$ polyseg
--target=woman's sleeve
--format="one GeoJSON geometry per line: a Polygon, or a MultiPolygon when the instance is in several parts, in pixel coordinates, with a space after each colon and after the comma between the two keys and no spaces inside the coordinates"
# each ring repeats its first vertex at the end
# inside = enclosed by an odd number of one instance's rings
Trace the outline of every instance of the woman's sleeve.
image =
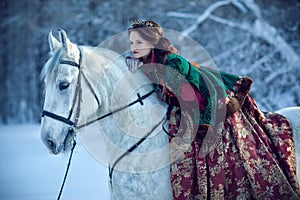
{"type": "Polygon", "coordinates": [[[204,110],[207,104],[207,99],[202,96],[199,92],[199,87],[200,83],[198,79],[198,77],[196,81],[190,73],[194,73],[194,68],[186,59],[182,57],[177,55],[174,55],[169,57],[167,64],[166,75],[166,84],[178,98],[185,102],[192,102],[196,101],[201,109],[204,110]]]}
{"type": "Polygon", "coordinates": [[[168,58],[166,63],[165,83],[167,86],[177,97],[180,96],[183,84],[188,83],[188,82],[185,77],[187,77],[186,76],[189,66],[188,62],[184,59],[178,56],[174,56],[172,53],[168,58]]]}

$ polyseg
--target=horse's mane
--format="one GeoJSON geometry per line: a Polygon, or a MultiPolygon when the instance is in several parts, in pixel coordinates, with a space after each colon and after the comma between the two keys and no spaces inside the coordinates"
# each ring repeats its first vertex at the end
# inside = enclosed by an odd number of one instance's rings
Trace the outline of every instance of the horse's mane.
{"type": "Polygon", "coordinates": [[[97,47],[86,46],[82,46],[80,47],[82,54],[82,69],[85,74],[89,79],[91,81],[95,83],[96,85],[96,83],[100,77],[105,78],[106,76],[110,76],[106,78],[110,78],[112,77],[108,74],[112,72],[114,73],[124,73],[126,69],[125,68],[125,64],[124,60],[121,64],[120,59],[121,55],[118,54],[108,49],[101,48],[97,47]],[[110,69],[110,67],[113,67],[114,69],[110,69]]]}
{"type": "Polygon", "coordinates": [[[62,49],[60,48],[54,52],[50,58],[46,63],[43,68],[40,75],[40,79],[44,82],[47,81],[48,77],[54,77],[57,71],[58,66],[62,52],[62,49]]]}

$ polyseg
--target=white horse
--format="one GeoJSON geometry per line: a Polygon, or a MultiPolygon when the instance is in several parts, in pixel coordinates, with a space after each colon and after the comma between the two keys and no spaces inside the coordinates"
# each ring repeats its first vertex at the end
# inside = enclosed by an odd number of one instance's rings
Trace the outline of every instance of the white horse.
{"type": "MultiPolygon", "coordinates": [[[[142,73],[130,73],[124,64],[124,59],[110,50],[83,46],[78,46],[70,41],[63,30],[59,30],[60,41],[56,40],[50,31],[49,36],[49,43],[52,56],[45,65],[41,75],[45,82],[45,98],[43,115],[41,127],[41,138],[51,153],[56,154],[69,150],[72,146],[74,134],[79,127],[79,132],[84,132],[84,125],[90,120],[114,111],[139,99],[136,103],[95,122],[106,141],[105,153],[108,158],[107,162],[111,168],[111,195],[113,199],[173,199],[170,179],[169,164],[169,158],[168,135],[163,132],[162,127],[166,110],[166,105],[160,101],[153,93],[153,87],[142,73]]],[[[85,145],[89,148],[93,142],[91,138],[85,145]]],[[[90,133],[84,133],[85,137],[90,133]]]]}
{"type": "MultiPolygon", "coordinates": [[[[49,43],[52,56],[45,65],[41,75],[45,82],[45,99],[41,130],[41,138],[51,153],[56,154],[70,150],[74,141],[74,136],[79,128],[80,133],[84,132],[81,137],[86,141],[86,145],[98,158],[110,165],[111,169],[111,199],[173,199],[169,169],[169,154],[168,137],[162,130],[162,125],[166,111],[166,105],[157,99],[156,95],[152,95],[153,88],[141,72],[130,73],[124,65],[124,59],[110,50],[77,45],[71,42],[63,30],[59,30],[60,41],[56,40],[50,31],[49,36],[49,43]],[[102,135],[98,134],[90,137],[84,130],[86,123],[90,122],[100,117],[96,122],[98,130],[102,135]],[[105,142],[102,146],[100,140],[95,141],[94,137],[101,137],[105,142]],[[136,101],[138,92],[139,96],[137,103],[129,107],[125,106],[136,101]],[[95,146],[101,150],[92,150],[95,146]],[[102,153],[106,155],[97,155],[102,153]]],[[[299,121],[300,108],[298,107],[288,112],[278,111],[289,118],[295,130],[295,144],[298,145],[300,132],[299,121]]],[[[295,147],[299,156],[299,146],[295,147]]],[[[300,165],[297,159],[298,170],[300,165]]]]}

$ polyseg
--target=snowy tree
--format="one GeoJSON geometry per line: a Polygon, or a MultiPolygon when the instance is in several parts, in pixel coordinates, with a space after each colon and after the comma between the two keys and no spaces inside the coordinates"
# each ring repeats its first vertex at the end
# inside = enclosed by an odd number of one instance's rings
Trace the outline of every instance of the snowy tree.
{"type": "MultiPolygon", "coordinates": [[[[0,2],[1,9],[0,18],[1,40],[0,38],[1,47],[0,52],[1,60],[0,77],[2,81],[0,88],[0,119],[1,123],[20,122],[39,122],[43,99],[43,86],[39,78],[40,71],[48,58],[48,46],[47,39],[48,31],[63,28],[75,43],[95,46],[103,41],[127,29],[132,19],[151,19],[157,21],[165,28],[177,31],[195,40],[206,49],[220,70],[249,76],[255,80],[252,93],[263,110],[276,110],[284,107],[300,105],[300,68],[299,64],[300,40],[299,1],[290,0],[284,1],[276,0],[271,2],[262,0],[200,0],[182,1],[178,0],[166,1],[161,0],[153,2],[149,0],[142,1],[128,0],[121,1],[101,0],[46,0],[42,1],[20,0],[4,0],[0,2]]],[[[181,52],[185,55],[191,55],[196,61],[198,56],[193,54],[193,47],[187,45],[188,52],[181,52]]],[[[129,44],[125,40],[124,45],[129,44]]]]}

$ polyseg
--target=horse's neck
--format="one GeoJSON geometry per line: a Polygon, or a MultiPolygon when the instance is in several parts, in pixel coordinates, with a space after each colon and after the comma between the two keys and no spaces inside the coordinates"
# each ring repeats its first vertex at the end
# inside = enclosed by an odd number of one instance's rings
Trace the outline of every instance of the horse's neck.
{"type": "MultiPolygon", "coordinates": [[[[96,95],[100,101],[101,105],[98,109],[98,112],[104,113],[110,111],[109,100],[110,96],[114,86],[113,82],[122,72],[121,67],[111,66],[112,61],[117,60],[119,56],[115,53],[109,50],[96,47],[84,46],[80,46],[81,51],[82,55],[82,71],[87,78],[93,89],[96,95]],[[111,68],[115,68],[114,71],[117,71],[113,73],[111,68]]],[[[91,102],[91,97],[90,98],[88,94],[83,96],[87,102],[91,102]]],[[[87,89],[87,94],[92,92],[87,89]]],[[[84,80],[83,83],[87,87],[87,86],[84,80]]]]}
{"type": "Polygon", "coordinates": [[[109,110],[115,109],[119,106],[124,104],[129,103],[130,98],[138,93],[144,94],[151,90],[152,85],[143,73],[139,71],[135,73],[130,73],[125,65],[124,58],[120,55],[107,49],[87,47],[81,47],[85,55],[83,59],[85,68],[83,70],[91,81],[97,86],[97,92],[102,98],[103,103],[105,103],[104,107],[109,110]]]}
{"type": "MultiPolygon", "coordinates": [[[[94,56],[88,56],[84,59],[86,67],[93,67],[92,71],[86,72],[91,79],[97,86],[97,90],[101,103],[98,109],[97,116],[99,117],[123,107],[127,108],[110,116],[100,121],[98,125],[101,132],[101,136],[104,140],[106,153],[108,158],[108,162],[112,164],[127,150],[147,134],[151,132],[151,136],[135,149],[135,152],[157,152],[168,144],[168,139],[166,134],[158,134],[162,132],[160,124],[166,112],[166,108],[165,104],[159,101],[155,93],[143,100],[143,105],[137,103],[129,107],[126,106],[137,99],[138,92],[142,96],[153,90],[153,86],[142,72],[130,73],[125,65],[124,58],[112,52],[99,49],[94,56]],[[153,131],[152,128],[160,126],[153,131]]],[[[126,163],[117,163],[121,170],[132,170],[127,167],[143,168],[147,168],[139,164],[133,164],[129,165],[125,162],[130,162],[132,158],[127,156],[121,161],[126,163]]],[[[168,155],[166,151],[159,155],[168,155]]],[[[133,159],[138,162],[141,159],[133,159]]],[[[148,159],[149,162],[153,160],[148,159]]],[[[156,159],[159,161],[162,159],[156,159]]],[[[152,166],[151,164],[146,166],[152,166]]]]}
{"type": "MultiPolygon", "coordinates": [[[[101,105],[98,110],[98,115],[102,115],[120,108],[136,100],[138,92],[141,96],[146,94],[152,90],[153,86],[143,73],[139,71],[134,73],[129,72],[125,64],[123,57],[109,50],[97,48],[97,49],[87,48],[82,50],[85,52],[84,65],[93,69],[86,70],[88,74],[89,78],[93,80],[94,84],[97,84],[97,93],[101,100],[101,105]]],[[[116,124],[120,129],[127,130],[132,129],[141,130],[146,129],[142,132],[146,132],[163,118],[166,108],[165,104],[157,99],[156,94],[152,94],[149,98],[143,100],[144,106],[138,103],[113,115],[113,122],[109,120],[103,120],[103,123],[118,123],[116,124]]],[[[142,134],[138,130],[136,134],[142,134]]]]}

